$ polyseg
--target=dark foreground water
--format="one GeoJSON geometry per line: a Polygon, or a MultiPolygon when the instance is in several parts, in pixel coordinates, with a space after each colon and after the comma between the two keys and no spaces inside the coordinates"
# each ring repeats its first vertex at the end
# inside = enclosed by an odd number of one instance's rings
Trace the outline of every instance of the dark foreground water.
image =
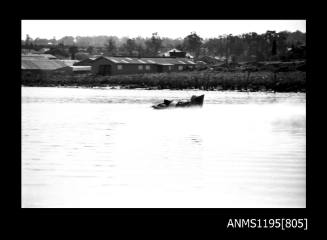
{"type": "Polygon", "coordinates": [[[257,93],[151,90],[130,90],[67,88],[56,88],[22,87],[22,207],[215,207],[219,208],[232,207],[306,207],[306,161],[305,152],[306,140],[305,136],[306,124],[305,101],[306,97],[304,93],[257,93]],[[165,99],[188,99],[194,94],[198,95],[205,93],[205,102],[203,108],[191,109],[154,110],[150,106],[165,99]]]}

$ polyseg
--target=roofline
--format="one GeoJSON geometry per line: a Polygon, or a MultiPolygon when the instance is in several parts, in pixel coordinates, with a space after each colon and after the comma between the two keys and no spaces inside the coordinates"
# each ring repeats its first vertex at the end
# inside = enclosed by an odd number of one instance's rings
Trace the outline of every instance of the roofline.
{"type": "Polygon", "coordinates": [[[187,57],[183,57],[167,56],[155,56],[147,57],[141,56],[137,56],[133,55],[135,56],[118,55],[110,56],[105,56],[103,55],[96,58],[103,57],[115,57],[130,58],[189,58],[187,57]]]}
{"type": "MultiPolygon", "coordinates": [[[[121,62],[117,63],[111,60],[110,58],[114,58],[118,56],[99,56],[99,57],[93,60],[92,61],[92,62],[96,61],[100,59],[105,59],[115,64],[123,65],[124,64],[134,64],[138,65],[142,64],[147,65],[160,65],[160,63],[140,63],[142,62],[136,63],[132,63],[126,62],[128,63],[121,62]]],[[[138,59],[155,58],[153,57],[143,57],[139,58],[135,57],[128,57],[124,56],[119,58],[130,58],[138,59]]],[[[194,63],[180,63],[182,66],[182,64],[186,65],[188,64],[193,65],[196,63],[192,62],[194,63]]],[[[177,57],[179,58],[174,57],[171,59],[187,59],[189,58],[185,58],[177,57]]],[[[168,59],[165,57],[155,57],[157,58],[166,59],[168,59]]],[[[178,65],[179,63],[177,64],[172,64],[174,65],[178,65]]],[[[188,61],[192,61],[190,60],[185,60],[188,61]]]]}

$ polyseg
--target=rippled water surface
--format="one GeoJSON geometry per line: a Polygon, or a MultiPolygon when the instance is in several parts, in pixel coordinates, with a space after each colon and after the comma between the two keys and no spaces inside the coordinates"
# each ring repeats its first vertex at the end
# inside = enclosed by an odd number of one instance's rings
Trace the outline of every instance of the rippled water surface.
{"type": "Polygon", "coordinates": [[[305,134],[306,114],[304,93],[254,93],[203,91],[135,90],[71,88],[54,88],[22,87],[22,207],[213,207],[217,208],[236,207],[306,207],[306,181],[305,134]],[[205,94],[204,108],[186,109],[153,110],[150,106],[165,99],[188,99],[194,94],[205,94]]]}

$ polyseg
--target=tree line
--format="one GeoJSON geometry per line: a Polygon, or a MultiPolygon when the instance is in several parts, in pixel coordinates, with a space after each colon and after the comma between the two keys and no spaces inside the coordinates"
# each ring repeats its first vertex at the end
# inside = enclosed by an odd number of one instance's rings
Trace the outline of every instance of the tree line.
{"type": "Polygon", "coordinates": [[[303,58],[306,56],[299,49],[305,48],[306,42],[306,34],[299,31],[293,32],[284,31],[280,32],[272,31],[267,31],[266,33],[260,34],[253,32],[240,35],[221,35],[214,38],[204,39],[194,32],[183,38],[173,39],[159,36],[158,33],[153,33],[151,37],[145,38],[141,37],[133,38],[110,36],[95,36],[91,37],[87,36],[84,37],[80,36],[74,37],[70,36],[66,36],[60,39],[42,39],[40,38],[32,39],[28,34],[25,40],[22,40],[22,49],[34,50],[38,50],[42,48],[50,48],[46,53],[67,58],[76,59],[86,58],[91,55],[126,56],[133,56],[146,57],[157,56],[161,53],[174,48],[188,52],[196,58],[203,56],[216,56],[220,57],[231,58],[236,61],[241,61],[256,60],[260,61],[269,60],[280,60],[288,56],[290,50],[297,50],[301,53],[296,57],[303,58]]]}

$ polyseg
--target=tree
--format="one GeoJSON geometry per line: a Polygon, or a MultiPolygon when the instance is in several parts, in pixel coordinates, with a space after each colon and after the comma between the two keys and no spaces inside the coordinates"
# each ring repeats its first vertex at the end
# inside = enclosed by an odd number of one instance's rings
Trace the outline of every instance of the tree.
{"type": "Polygon", "coordinates": [[[75,38],[71,36],[65,36],[59,40],[58,41],[58,42],[63,44],[67,46],[71,46],[75,44],[75,38]]]}
{"type": "Polygon", "coordinates": [[[303,50],[298,50],[302,47],[306,45],[306,34],[299,31],[293,32],[284,31],[280,32],[270,31],[265,32],[267,33],[259,34],[252,32],[234,36],[232,35],[221,35],[214,38],[202,40],[196,33],[192,33],[184,38],[179,38],[175,39],[159,37],[157,33],[153,33],[151,38],[138,37],[131,39],[125,37],[119,38],[115,36],[78,36],[75,38],[71,36],[66,36],[57,41],[53,36],[53,39],[46,39],[36,38],[34,41],[28,34],[22,42],[22,48],[29,52],[30,49],[51,48],[56,54],[64,56],[69,55],[73,55],[71,49],[69,52],[69,47],[74,46],[86,48],[89,54],[108,54],[113,55],[117,54],[137,56],[150,56],[157,55],[159,50],[164,52],[174,48],[184,51],[188,51],[194,56],[198,57],[200,54],[212,56],[235,56],[238,61],[241,57],[245,61],[256,60],[279,59],[289,56],[289,48],[298,49],[295,51],[302,54],[292,53],[293,58],[304,55],[303,50]]]}
{"type": "Polygon", "coordinates": [[[272,49],[271,52],[272,56],[275,56],[277,53],[277,48],[276,39],[273,39],[272,45],[272,49]]]}
{"type": "Polygon", "coordinates": [[[89,58],[89,54],[81,52],[77,52],[75,55],[75,59],[80,61],[85,59],[89,58]]]}
{"type": "Polygon", "coordinates": [[[94,45],[93,41],[92,43],[93,37],[90,37],[86,36],[88,37],[77,36],[76,39],[76,46],[81,47],[87,47],[94,46],[94,45]]]}
{"type": "Polygon", "coordinates": [[[293,44],[297,46],[297,45],[302,44],[302,45],[306,45],[306,34],[299,31],[295,31],[297,32],[289,33],[288,33],[286,41],[289,47],[293,44]]]}
{"type": "Polygon", "coordinates": [[[135,51],[137,50],[137,46],[135,42],[135,39],[127,39],[126,43],[122,45],[122,47],[123,51],[127,53],[128,55],[132,56],[135,51]]]}
{"type": "Polygon", "coordinates": [[[206,41],[203,45],[203,47],[207,49],[209,55],[215,56],[218,55],[218,48],[220,40],[216,38],[212,38],[214,39],[210,39],[206,41]]]}
{"type": "Polygon", "coordinates": [[[65,45],[63,43],[59,43],[58,46],[59,49],[65,49],[65,45]]]}
{"type": "Polygon", "coordinates": [[[278,53],[279,57],[281,57],[285,56],[287,53],[287,38],[289,34],[288,32],[284,31],[283,32],[279,32],[277,35],[276,44],[277,55],[278,53]]]}
{"type": "Polygon", "coordinates": [[[264,51],[266,60],[269,59],[271,59],[272,56],[276,55],[277,51],[276,41],[277,35],[278,34],[274,31],[267,31],[266,33],[262,35],[262,36],[265,41],[264,51]]]}
{"type": "Polygon", "coordinates": [[[34,45],[38,45],[47,46],[49,41],[50,40],[46,39],[36,38],[34,41],[34,45]]]}
{"type": "Polygon", "coordinates": [[[175,45],[175,48],[182,51],[185,50],[184,45],[183,43],[177,43],[179,44],[175,45]]]}
{"type": "Polygon", "coordinates": [[[180,50],[182,50],[180,46],[182,46],[183,42],[183,39],[173,39],[165,37],[160,39],[162,40],[161,45],[163,51],[167,51],[171,49],[176,48],[180,50]]]}
{"type": "Polygon", "coordinates": [[[195,54],[195,57],[198,57],[200,52],[200,49],[203,43],[202,44],[203,39],[194,32],[184,38],[184,42],[183,44],[185,48],[185,50],[187,50],[195,54]]]}
{"type": "Polygon", "coordinates": [[[75,60],[75,55],[78,51],[78,50],[77,46],[71,46],[70,48],[69,46],[69,50],[68,48],[70,55],[71,53],[71,59],[74,60],[75,60]]]}
{"type": "Polygon", "coordinates": [[[93,46],[89,46],[86,50],[89,54],[93,54],[94,51],[94,47],[93,46]]]}
{"type": "Polygon", "coordinates": [[[58,43],[58,42],[54,36],[53,38],[49,40],[48,45],[50,42],[50,45],[57,45],[58,43]]]}
{"type": "Polygon", "coordinates": [[[64,49],[63,45],[61,46],[59,46],[60,44],[59,45],[55,47],[51,47],[51,49],[50,50],[45,52],[47,54],[51,54],[59,58],[67,58],[69,57],[69,53],[64,49]]]}
{"type": "Polygon", "coordinates": [[[29,34],[26,35],[25,44],[25,48],[30,49],[34,48],[33,47],[33,40],[29,35],[29,34]]]}
{"type": "Polygon", "coordinates": [[[146,51],[149,56],[154,56],[158,55],[159,52],[162,47],[162,41],[158,35],[157,33],[153,33],[151,39],[145,41],[146,51]]]}
{"type": "Polygon", "coordinates": [[[226,58],[226,62],[228,63],[228,60],[231,54],[231,40],[232,36],[230,33],[226,38],[226,56],[225,54],[226,58]]]}
{"type": "Polygon", "coordinates": [[[105,44],[106,52],[107,55],[115,55],[117,51],[116,43],[115,42],[113,38],[109,38],[107,44],[105,44]]]}

